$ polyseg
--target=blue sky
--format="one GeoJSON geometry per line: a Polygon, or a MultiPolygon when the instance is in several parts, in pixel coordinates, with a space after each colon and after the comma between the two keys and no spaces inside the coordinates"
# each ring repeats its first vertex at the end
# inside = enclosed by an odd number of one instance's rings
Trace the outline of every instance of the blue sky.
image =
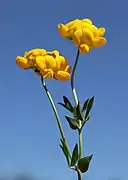
{"type": "MultiPolygon", "coordinates": [[[[0,61],[1,66],[0,77],[0,169],[0,173],[28,172],[36,176],[52,180],[61,179],[61,180],[70,179],[76,179],[76,174],[67,168],[65,160],[58,145],[60,136],[51,108],[43,89],[39,78],[32,71],[25,71],[16,66],[15,61],[15,57],[22,54],[29,49],[39,47],[49,50],[58,49],[69,59],[69,63],[73,65],[76,53],[76,48],[71,42],[67,41],[60,36],[56,27],[58,23],[69,21],[76,18],[89,18],[98,26],[106,27],[107,30],[106,35],[108,42],[106,46],[94,50],[88,54],[80,56],[75,83],[81,103],[88,97],[95,96],[95,105],[93,109],[91,119],[88,123],[83,132],[84,144],[84,154],[89,155],[93,152],[94,156],[88,173],[84,175],[84,179],[93,180],[106,180],[110,177],[118,177],[122,179],[128,179],[127,166],[128,168],[128,145],[127,141],[128,133],[128,116],[127,112],[128,108],[127,102],[128,98],[128,86],[127,82],[128,72],[128,61],[127,56],[128,40],[127,31],[128,33],[127,10],[128,4],[126,0],[118,1],[105,1],[101,0],[79,1],[68,0],[62,1],[57,0],[51,1],[35,0],[24,0],[20,1],[12,0],[4,0],[0,2],[0,61]]],[[[56,103],[61,101],[63,94],[72,99],[69,82],[64,83],[50,80],[47,83],[49,88],[52,93],[56,103]]],[[[71,148],[73,148],[76,138],[75,132],[70,130],[64,116],[67,112],[57,104],[62,123],[71,148]]]]}

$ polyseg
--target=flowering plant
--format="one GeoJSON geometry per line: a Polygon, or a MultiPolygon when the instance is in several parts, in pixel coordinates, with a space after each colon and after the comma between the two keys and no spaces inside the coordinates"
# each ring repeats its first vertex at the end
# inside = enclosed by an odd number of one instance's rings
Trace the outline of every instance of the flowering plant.
{"type": "Polygon", "coordinates": [[[65,24],[59,24],[58,29],[59,33],[65,38],[72,41],[77,47],[77,54],[73,69],[68,63],[68,61],[59,51],[55,50],[50,52],[43,49],[33,49],[27,52],[25,52],[23,56],[17,56],[16,61],[17,65],[26,70],[31,69],[41,78],[41,81],[47,96],[50,102],[55,115],[57,124],[60,132],[61,138],[60,146],[67,161],[68,167],[77,172],[78,180],[82,180],[82,174],[88,171],[91,160],[93,155],[83,156],[82,151],[82,131],[84,126],[90,118],[91,109],[92,109],[94,101],[94,96],[90,98],[86,99],[83,105],[80,104],[75,88],[74,83],[74,78],[75,72],[79,58],[81,52],[83,54],[89,53],[93,48],[97,48],[102,46],[106,44],[107,40],[103,37],[105,33],[105,28],[101,27],[99,28],[94,25],[90,19],[83,19],[81,20],[77,19],[65,24]],[[78,132],[78,137],[79,141],[74,146],[73,150],[71,152],[61,124],[60,118],[56,107],[52,98],[51,94],[46,86],[45,79],[53,79],[61,81],[65,81],[71,79],[71,86],[73,97],[74,103],[75,105],[72,104],[66,96],[63,96],[63,103],[58,103],[64,108],[71,113],[72,117],[66,116],[65,117],[71,129],[78,132]]]}

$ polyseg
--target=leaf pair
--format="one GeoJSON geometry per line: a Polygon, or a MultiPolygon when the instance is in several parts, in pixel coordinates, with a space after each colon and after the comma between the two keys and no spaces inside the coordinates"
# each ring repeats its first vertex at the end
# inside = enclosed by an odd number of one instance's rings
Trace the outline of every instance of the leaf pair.
{"type": "MultiPolygon", "coordinates": [[[[65,116],[66,120],[68,121],[69,125],[71,128],[72,129],[74,130],[79,129],[79,123],[76,117],[72,118],[72,117],[65,116]]],[[[73,114],[74,114],[74,112],[75,108],[74,108],[69,100],[66,96],[63,96],[64,105],[63,103],[59,103],[59,104],[69,111],[73,114]]]]}
{"type": "Polygon", "coordinates": [[[73,151],[72,155],[71,162],[70,166],[75,166],[77,162],[78,162],[77,166],[78,164],[78,169],[83,173],[87,172],[89,168],[90,163],[93,155],[87,156],[88,157],[84,157],[80,159],[79,160],[78,148],[78,144],[76,144],[73,151]]]}
{"type": "Polygon", "coordinates": [[[85,101],[83,107],[81,107],[79,101],[78,104],[76,107],[73,107],[71,103],[67,97],[65,96],[63,96],[64,105],[63,103],[58,103],[65,108],[73,114],[74,118],[66,116],[65,117],[69,124],[71,128],[71,129],[76,130],[76,129],[81,130],[85,124],[87,120],[88,121],[90,117],[90,112],[92,108],[94,101],[94,95],[93,97],[89,99],[89,98],[85,101]],[[81,121],[82,123],[79,122],[81,121]]]}
{"type": "Polygon", "coordinates": [[[65,117],[68,122],[70,126],[73,130],[80,129],[79,120],[84,121],[82,110],[82,107],[81,109],[79,102],[77,106],[78,107],[73,107],[71,103],[67,97],[65,96],[63,96],[64,105],[63,103],[58,103],[73,114],[74,118],[66,116],[65,117]]]}
{"type": "Polygon", "coordinates": [[[73,112],[74,118],[69,117],[65,116],[65,117],[67,120],[71,128],[74,130],[78,129],[79,131],[81,129],[81,125],[80,121],[83,121],[84,123],[84,119],[82,109],[80,105],[80,103],[78,103],[77,107],[74,107],[73,112]]]}

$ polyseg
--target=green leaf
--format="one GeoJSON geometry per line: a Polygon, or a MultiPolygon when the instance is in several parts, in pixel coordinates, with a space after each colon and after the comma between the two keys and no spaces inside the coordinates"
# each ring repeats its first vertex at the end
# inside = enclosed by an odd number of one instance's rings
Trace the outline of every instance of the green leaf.
{"type": "Polygon", "coordinates": [[[64,154],[68,164],[69,166],[69,155],[67,147],[65,144],[65,142],[61,139],[60,138],[62,145],[60,143],[60,146],[64,154]]]}
{"type": "Polygon", "coordinates": [[[83,113],[86,109],[89,101],[89,97],[84,103],[82,110],[83,113]]]}
{"type": "Polygon", "coordinates": [[[89,118],[89,114],[92,108],[94,101],[94,95],[89,101],[87,107],[85,116],[85,120],[87,120],[89,118]]]}
{"type": "Polygon", "coordinates": [[[68,164],[69,166],[69,157],[67,153],[61,144],[60,146],[64,154],[68,164]]]}
{"type": "Polygon", "coordinates": [[[79,129],[79,125],[77,121],[77,119],[74,119],[70,117],[65,116],[65,117],[67,120],[70,126],[73,130],[79,129]]]}
{"type": "Polygon", "coordinates": [[[58,104],[59,104],[68,110],[66,106],[65,105],[65,104],[59,102],[58,104]]]}
{"type": "Polygon", "coordinates": [[[78,160],[78,144],[76,144],[72,153],[71,164],[71,166],[74,166],[78,160]]]}
{"type": "Polygon", "coordinates": [[[71,103],[66,96],[63,96],[64,104],[62,103],[57,103],[59,104],[68,110],[72,113],[73,113],[73,107],[71,103]]]}
{"type": "Polygon", "coordinates": [[[73,113],[73,107],[71,103],[66,96],[63,96],[63,98],[65,105],[69,111],[73,113]]]}
{"type": "Polygon", "coordinates": [[[78,162],[78,167],[82,173],[84,173],[88,171],[90,162],[92,158],[93,155],[91,155],[80,159],[78,162]]]}
{"type": "Polygon", "coordinates": [[[83,113],[82,112],[81,107],[79,101],[78,104],[76,108],[76,114],[78,119],[84,121],[83,113]]]}
{"type": "Polygon", "coordinates": [[[73,112],[74,118],[77,118],[76,107],[74,107],[73,112]]]}

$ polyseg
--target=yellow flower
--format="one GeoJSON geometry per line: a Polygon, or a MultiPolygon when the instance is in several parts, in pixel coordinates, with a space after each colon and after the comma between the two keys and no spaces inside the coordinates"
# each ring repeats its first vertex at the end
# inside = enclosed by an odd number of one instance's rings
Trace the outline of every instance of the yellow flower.
{"type": "Polygon", "coordinates": [[[62,80],[60,81],[67,80],[70,78],[71,67],[68,64],[67,60],[62,56],[60,55],[58,51],[54,51],[52,52],[48,52],[43,56],[37,56],[35,61],[36,63],[37,68],[40,72],[40,73],[43,77],[48,79],[53,78],[57,80],[62,80]]]}
{"type": "Polygon", "coordinates": [[[92,21],[89,19],[84,19],[80,20],[76,19],[76,20],[70,22],[64,25],[65,24],[59,24],[58,26],[58,30],[62,36],[68,39],[70,39],[79,47],[79,51],[82,53],[88,53],[91,49],[100,47],[106,44],[107,40],[103,37],[105,33],[105,28],[99,28],[92,24],[92,21]]]}
{"type": "Polygon", "coordinates": [[[25,69],[33,69],[36,73],[37,74],[44,77],[44,78],[49,79],[53,78],[57,80],[62,80],[60,81],[68,80],[70,77],[71,68],[68,64],[68,62],[64,57],[60,55],[59,51],[55,50],[51,52],[47,52],[46,50],[42,49],[33,49],[29,51],[24,53],[24,57],[18,56],[16,58],[16,63],[21,67],[25,69]]]}

